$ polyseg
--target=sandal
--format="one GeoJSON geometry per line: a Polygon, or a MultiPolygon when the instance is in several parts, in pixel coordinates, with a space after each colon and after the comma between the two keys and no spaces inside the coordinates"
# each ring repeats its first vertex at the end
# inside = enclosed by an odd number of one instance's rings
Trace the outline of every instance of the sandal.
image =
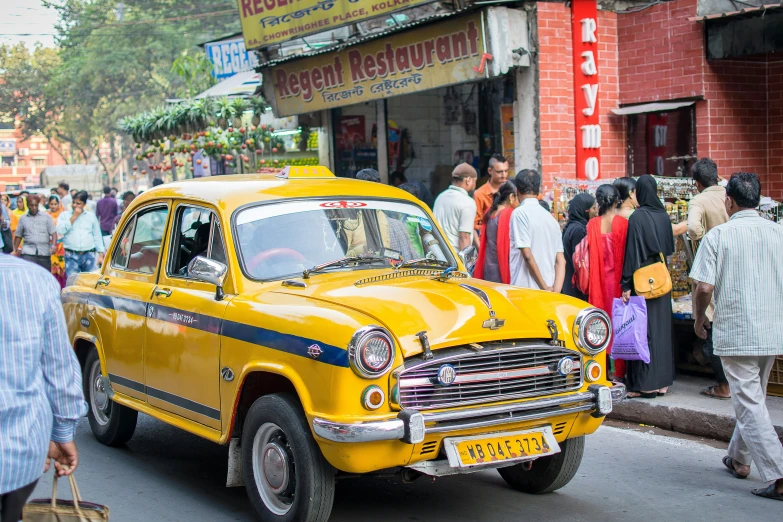
{"type": "Polygon", "coordinates": [[[632,398],[651,399],[655,398],[658,396],[657,392],[629,392],[627,395],[628,398],[632,398]]]}
{"type": "MultiPolygon", "coordinates": [[[[724,465],[735,478],[742,479],[746,479],[749,475],[743,475],[738,472],[733,465],[734,461],[730,456],[724,456],[722,460],[724,465]]],[[[773,488],[774,490],[774,483],[773,488]]]]}
{"type": "Polygon", "coordinates": [[[777,491],[776,484],[774,481],[772,484],[765,488],[751,490],[751,493],[757,496],[771,499],[783,501],[783,495],[777,491]]]}
{"type": "Polygon", "coordinates": [[[718,386],[711,386],[707,388],[700,391],[700,394],[704,396],[720,400],[728,400],[732,398],[730,397],[723,396],[715,394],[715,388],[718,386]]]}

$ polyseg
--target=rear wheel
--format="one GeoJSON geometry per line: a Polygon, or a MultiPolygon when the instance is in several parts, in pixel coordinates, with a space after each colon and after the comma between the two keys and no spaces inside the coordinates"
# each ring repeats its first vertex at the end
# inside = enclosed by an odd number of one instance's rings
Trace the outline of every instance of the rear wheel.
{"type": "Polygon", "coordinates": [[[335,472],[322,455],[308,427],[304,412],[296,399],[289,394],[274,394],[259,398],[249,409],[242,435],[242,471],[249,499],[260,519],[265,522],[326,522],[331,512],[334,497],[335,481],[335,472]]]}
{"type": "Polygon", "coordinates": [[[101,366],[97,351],[93,348],[87,357],[83,373],[83,390],[89,406],[88,411],[88,418],[91,429],[97,440],[106,445],[113,446],[119,446],[130,440],[134,433],[137,421],[138,412],[132,409],[114,402],[109,398],[108,393],[101,378],[101,366]]]}
{"type": "Polygon", "coordinates": [[[585,441],[584,437],[577,437],[560,442],[561,452],[548,457],[539,458],[531,463],[522,463],[497,470],[501,476],[510,486],[519,491],[534,494],[541,494],[555,491],[565,486],[572,480],[579,468],[583,457],[585,441]]]}

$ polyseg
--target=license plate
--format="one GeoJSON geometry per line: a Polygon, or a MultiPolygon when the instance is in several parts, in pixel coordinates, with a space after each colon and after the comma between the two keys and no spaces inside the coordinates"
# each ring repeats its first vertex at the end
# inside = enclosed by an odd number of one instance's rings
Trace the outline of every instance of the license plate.
{"type": "Polygon", "coordinates": [[[533,430],[467,437],[451,438],[443,439],[450,466],[455,467],[471,467],[511,461],[522,461],[550,455],[560,452],[560,448],[553,435],[550,426],[533,430]]]}

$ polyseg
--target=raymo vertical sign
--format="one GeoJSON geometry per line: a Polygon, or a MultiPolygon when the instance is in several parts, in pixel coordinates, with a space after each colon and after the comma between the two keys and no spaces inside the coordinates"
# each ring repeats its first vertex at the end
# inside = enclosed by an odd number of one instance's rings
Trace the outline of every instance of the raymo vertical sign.
{"type": "Polygon", "coordinates": [[[264,69],[264,93],[278,117],[298,114],[342,106],[481,79],[487,74],[484,67],[480,67],[485,43],[482,34],[481,13],[471,15],[373,40],[344,50],[289,62],[264,69]]]}
{"type": "Polygon", "coordinates": [[[597,0],[572,0],[572,24],[575,109],[577,179],[597,180],[600,176],[600,162],[601,130],[599,118],[598,95],[599,88],[597,67],[598,59],[597,18],[597,0]]]}
{"type": "Polygon", "coordinates": [[[242,30],[245,40],[245,47],[249,50],[324,31],[414,6],[432,2],[434,0],[237,0],[242,30]]]}

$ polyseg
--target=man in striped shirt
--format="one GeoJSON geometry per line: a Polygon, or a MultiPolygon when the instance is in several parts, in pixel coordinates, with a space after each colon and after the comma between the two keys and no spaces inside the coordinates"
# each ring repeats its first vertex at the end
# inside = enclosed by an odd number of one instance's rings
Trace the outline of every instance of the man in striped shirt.
{"type": "Polygon", "coordinates": [[[59,476],[70,475],[78,465],[78,454],[73,440],[77,422],[87,411],[82,391],[80,366],[67,337],[65,320],[60,300],[60,286],[50,273],[39,266],[11,256],[0,255],[0,302],[4,306],[0,317],[0,519],[4,522],[19,521],[24,504],[42,473],[48,469],[52,458],[59,476]]]}
{"type": "Polygon", "coordinates": [[[761,186],[756,174],[742,172],[733,174],[726,188],[726,205],[729,221],[712,229],[702,240],[690,276],[697,284],[693,297],[696,335],[706,339],[709,326],[706,311],[714,292],[715,316],[713,327],[714,353],[720,357],[728,380],[737,421],[724,464],[736,478],[746,478],[750,473],[751,460],[756,463],[761,479],[771,483],[768,487],[752,490],[752,494],[783,501],[783,450],[765,404],[767,383],[777,355],[783,355],[783,315],[779,312],[783,298],[783,262],[779,259],[783,248],[783,226],[761,218],[756,210],[760,202],[761,186]]]}

